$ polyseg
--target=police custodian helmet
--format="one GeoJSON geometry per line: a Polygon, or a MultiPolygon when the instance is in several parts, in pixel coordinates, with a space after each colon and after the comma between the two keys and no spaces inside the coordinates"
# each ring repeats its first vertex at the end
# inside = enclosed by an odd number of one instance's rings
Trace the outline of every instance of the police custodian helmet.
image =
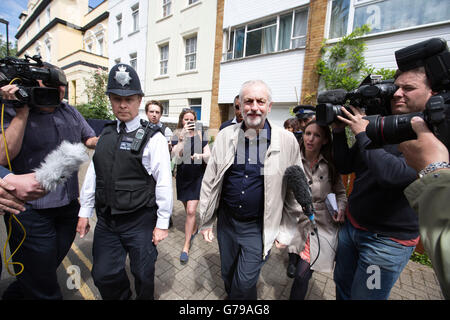
{"type": "Polygon", "coordinates": [[[315,112],[315,107],[311,105],[297,105],[293,110],[293,111],[298,119],[305,119],[314,116],[316,111],[315,112]]]}
{"type": "Polygon", "coordinates": [[[106,94],[112,93],[121,96],[129,96],[137,94],[143,96],[144,94],[142,90],[139,78],[135,70],[130,66],[126,64],[120,63],[112,68],[109,73],[106,94]]]}

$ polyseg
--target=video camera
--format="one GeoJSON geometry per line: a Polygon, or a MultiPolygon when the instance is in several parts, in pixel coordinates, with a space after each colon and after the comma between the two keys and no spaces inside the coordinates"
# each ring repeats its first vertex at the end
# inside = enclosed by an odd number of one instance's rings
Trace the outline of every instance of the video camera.
{"type": "Polygon", "coordinates": [[[25,55],[25,59],[21,59],[12,57],[7,57],[0,60],[0,87],[4,86],[11,83],[18,83],[19,90],[15,93],[18,100],[2,100],[9,102],[14,108],[22,107],[26,104],[29,108],[42,107],[57,107],[60,103],[60,96],[57,87],[67,85],[67,80],[62,70],[48,63],[43,63],[40,56],[36,55],[32,57],[25,55]],[[42,80],[47,87],[40,87],[37,80],[42,80]],[[34,61],[30,63],[30,59],[34,61]]]}
{"type": "Polygon", "coordinates": [[[407,140],[416,139],[416,135],[411,126],[411,120],[413,116],[418,116],[424,119],[430,129],[438,139],[442,141],[450,151],[450,91],[450,53],[446,41],[439,38],[433,38],[407,47],[395,52],[398,69],[403,72],[423,66],[425,70],[433,91],[439,93],[429,98],[427,102],[424,112],[388,116],[376,115],[372,115],[365,118],[370,121],[366,129],[367,136],[373,141],[368,147],[377,147],[387,144],[396,144],[407,140]]]}
{"type": "MultiPolygon", "coordinates": [[[[345,117],[341,109],[342,106],[349,104],[364,110],[367,115],[381,114],[386,115],[390,115],[390,101],[397,88],[394,84],[394,80],[381,80],[381,76],[377,75],[368,75],[361,83],[357,89],[348,92],[343,89],[336,89],[323,92],[318,95],[318,104],[316,107],[316,119],[319,125],[328,125],[334,122],[338,121],[337,116],[345,117]]],[[[350,108],[345,106],[346,110],[353,114],[350,108]]]]}

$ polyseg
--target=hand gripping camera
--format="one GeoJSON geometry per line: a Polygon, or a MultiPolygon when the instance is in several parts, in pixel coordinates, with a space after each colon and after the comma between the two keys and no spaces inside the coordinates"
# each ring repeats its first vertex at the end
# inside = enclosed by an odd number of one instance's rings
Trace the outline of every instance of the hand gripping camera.
{"type": "MultiPolygon", "coordinates": [[[[348,92],[343,89],[338,89],[321,92],[318,96],[318,104],[316,108],[316,120],[321,125],[328,125],[337,121],[337,116],[346,117],[340,108],[347,103],[364,110],[366,114],[371,115],[377,114],[390,115],[390,101],[397,88],[393,83],[393,80],[381,80],[381,76],[377,75],[368,75],[362,82],[357,89],[348,92]]],[[[350,108],[345,106],[346,110],[353,114],[350,108]]]]}
{"type": "Polygon", "coordinates": [[[19,89],[16,93],[17,100],[2,100],[6,101],[16,108],[27,105],[31,108],[38,107],[57,107],[60,103],[60,96],[57,87],[63,85],[67,85],[67,81],[63,71],[56,67],[50,64],[42,62],[39,55],[31,57],[25,55],[25,59],[21,59],[12,57],[7,57],[0,60],[0,87],[10,84],[18,84],[19,89]],[[47,87],[40,87],[37,80],[42,80],[47,87]],[[35,61],[31,63],[30,59],[35,61]]]}
{"type": "Polygon", "coordinates": [[[416,113],[386,116],[378,115],[367,116],[366,119],[370,121],[365,131],[372,142],[369,147],[377,147],[387,144],[396,144],[407,140],[416,139],[416,135],[411,126],[411,120],[413,116],[418,116],[424,119],[430,129],[438,139],[442,141],[449,150],[450,148],[450,92],[447,91],[450,89],[450,54],[445,40],[438,38],[433,38],[407,47],[394,52],[399,70],[406,71],[423,66],[425,70],[433,91],[438,93],[430,98],[426,104],[425,111],[416,113]]]}

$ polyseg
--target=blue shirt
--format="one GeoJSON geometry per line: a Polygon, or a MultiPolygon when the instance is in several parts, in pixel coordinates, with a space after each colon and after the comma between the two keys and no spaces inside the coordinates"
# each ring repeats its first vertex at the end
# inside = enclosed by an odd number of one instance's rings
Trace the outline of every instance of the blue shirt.
{"type": "Polygon", "coordinates": [[[248,219],[262,217],[264,213],[264,176],[263,172],[265,155],[270,144],[271,129],[267,121],[262,129],[256,139],[250,140],[244,137],[245,123],[243,122],[240,129],[234,162],[226,172],[224,178],[222,193],[222,201],[236,217],[248,219]]]}
{"type": "MultiPolygon", "coordinates": [[[[89,138],[95,136],[95,132],[87,123],[81,114],[73,107],[63,101],[57,109],[53,112],[45,112],[37,108],[30,109],[20,152],[11,163],[13,172],[17,174],[23,174],[32,172],[35,168],[39,167],[40,164],[49,153],[58,147],[60,143],[64,140],[74,143],[83,142],[89,138]]],[[[56,190],[39,199],[29,202],[34,209],[40,209],[60,207],[69,204],[72,200],[76,200],[79,194],[78,175],[76,171],[65,183],[58,186],[56,190]]],[[[9,107],[5,109],[5,130],[15,115],[15,110],[9,107]]]]}

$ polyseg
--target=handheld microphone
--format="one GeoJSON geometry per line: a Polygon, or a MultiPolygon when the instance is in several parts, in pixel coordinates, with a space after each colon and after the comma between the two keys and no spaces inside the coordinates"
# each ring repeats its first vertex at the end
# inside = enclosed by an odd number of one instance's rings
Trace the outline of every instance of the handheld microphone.
{"type": "Polygon", "coordinates": [[[317,228],[316,223],[314,219],[314,215],[315,211],[313,206],[312,199],[311,191],[307,182],[305,174],[301,167],[297,165],[294,165],[287,168],[285,172],[285,176],[287,180],[287,184],[288,188],[292,190],[295,198],[297,202],[302,206],[303,212],[309,219],[315,232],[317,232],[317,228]]]}

